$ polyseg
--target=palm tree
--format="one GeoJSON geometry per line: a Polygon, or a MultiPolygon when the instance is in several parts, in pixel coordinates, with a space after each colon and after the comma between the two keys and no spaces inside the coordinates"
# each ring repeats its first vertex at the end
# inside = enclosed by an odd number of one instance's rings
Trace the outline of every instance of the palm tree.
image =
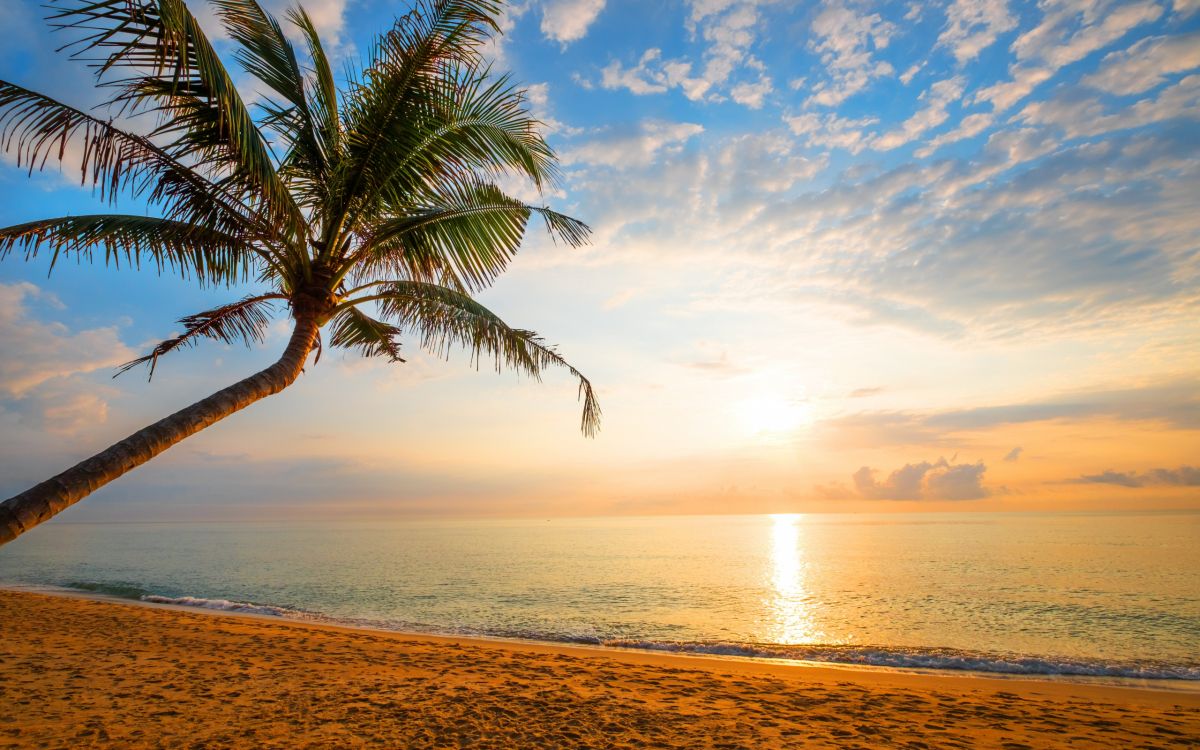
{"type": "Polygon", "coordinates": [[[52,0],[51,25],[81,33],[72,55],[95,64],[98,83],[113,92],[105,105],[123,122],[147,115],[155,122],[149,132],[137,133],[13,83],[0,81],[0,142],[32,171],[63,157],[72,143],[81,151],[82,181],[111,203],[119,194],[143,199],[162,216],[106,214],[51,218],[0,229],[0,258],[20,247],[28,259],[41,252],[90,260],[101,254],[109,265],[146,265],[212,286],[257,282],[258,293],[182,319],[183,332],[121,369],[147,364],[151,374],[159,356],[206,339],[261,343],[273,306],[287,306],[295,326],[282,357],[267,368],[159,421],[41,484],[0,503],[0,545],[11,540],[185,438],[295,382],[327,328],[328,344],[401,363],[402,333],[440,356],[463,346],[472,356],[537,377],[549,366],[565,367],[579,382],[584,434],[597,430],[600,412],[590,382],[533,332],[510,327],[470,296],[492,284],[518,249],[530,217],[537,213],[553,236],[574,247],[585,242],[590,229],[579,220],[511,198],[494,183],[517,175],[539,188],[557,179],[556,158],[524,104],[524,93],[505,76],[492,76],[480,48],[497,31],[495,0],[422,0],[369,48],[362,73],[348,73],[340,91],[313,23],[299,6],[286,12],[292,36],[254,0],[211,0],[236,48],[234,59],[262,88],[258,115],[254,117],[184,0],[52,0]]]}

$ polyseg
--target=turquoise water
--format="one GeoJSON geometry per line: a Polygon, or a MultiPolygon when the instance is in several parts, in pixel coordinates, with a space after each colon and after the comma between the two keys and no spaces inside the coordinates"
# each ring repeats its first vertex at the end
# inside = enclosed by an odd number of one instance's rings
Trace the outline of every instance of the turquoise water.
{"type": "Polygon", "coordinates": [[[498,636],[645,648],[905,667],[1200,680],[1200,514],[967,514],[678,517],[500,521],[128,525],[52,522],[0,549],[0,583],[74,588],[125,597],[416,631],[498,636]]]}

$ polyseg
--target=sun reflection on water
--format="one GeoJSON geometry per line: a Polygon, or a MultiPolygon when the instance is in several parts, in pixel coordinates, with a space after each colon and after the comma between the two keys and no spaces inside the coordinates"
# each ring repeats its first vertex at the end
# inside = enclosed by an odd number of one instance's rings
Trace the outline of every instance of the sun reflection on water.
{"type": "Polygon", "coordinates": [[[784,644],[799,644],[819,642],[821,635],[816,626],[810,593],[807,584],[807,562],[804,556],[802,516],[798,514],[780,514],[772,516],[771,543],[771,582],[773,590],[769,605],[773,618],[772,641],[784,644]]]}

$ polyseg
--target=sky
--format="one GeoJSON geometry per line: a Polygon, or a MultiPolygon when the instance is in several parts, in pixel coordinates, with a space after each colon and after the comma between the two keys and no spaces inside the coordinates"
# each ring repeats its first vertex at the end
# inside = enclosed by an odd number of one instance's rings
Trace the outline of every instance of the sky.
{"type": "MultiPolygon", "coordinates": [[[[574,382],[552,372],[541,383],[473,367],[463,353],[442,361],[409,345],[403,366],[328,351],[293,387],[195,436],[62,515],[76,521],[825,512],[1200,509],[1200,3],[1195,0],[892,3],[741,0],[528,0],[508,5],[487,55],[521,82],[563,165],[563,183],[541,197],[522,184],[511,189],[588,222],[593,243],[578,250],[554,244],[534,226],[512,269],[480,299],[512,324],[542,333],[597,386],[605,421],[595,440],[580,436],[574,382]]],[[[248,289],[201,289],[147,270],[25,261],[18,254],[0,262],[0,493],[11,495],[275,360],[289,332],[281,310],[263,347],[253,350],[209,344],[163,359],[150,383],[139,370],[113,379],[115,368],[178,331],[178,318],[242,297],[248,289]]],[[[100,101],[86,69],[62,57],[33,0],[0,4],[0,77],[80,105],[100,101]]],[[[0,163],[0,224],[107,209],[67,168],[29,175],[6,153],[0,163]]],[[[407,4],[374,0],[310,0],[306,4],[341,66],[352,65],[407,4]]],[[[231,52],[203,1],[189,1],[223,52],[231,52]]],[[[253,99],[253,83],[239,70],[237,81],[253,99]]]]}

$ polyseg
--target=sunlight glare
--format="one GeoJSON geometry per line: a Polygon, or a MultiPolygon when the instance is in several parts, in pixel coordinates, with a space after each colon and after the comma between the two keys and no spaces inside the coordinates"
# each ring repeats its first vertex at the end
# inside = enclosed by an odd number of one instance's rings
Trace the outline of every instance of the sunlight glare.
{"type": "Polygon", "coordinates": [[[789,644],[812,643],[819,641],[821,634],[816,627],[806,583],[806,564],[803,557],[801,520],[804,516],[797,514],[778,514],[772,516],[771,549],[773,598],[770,604],[774,615],[773,641],[789,644]]]}

